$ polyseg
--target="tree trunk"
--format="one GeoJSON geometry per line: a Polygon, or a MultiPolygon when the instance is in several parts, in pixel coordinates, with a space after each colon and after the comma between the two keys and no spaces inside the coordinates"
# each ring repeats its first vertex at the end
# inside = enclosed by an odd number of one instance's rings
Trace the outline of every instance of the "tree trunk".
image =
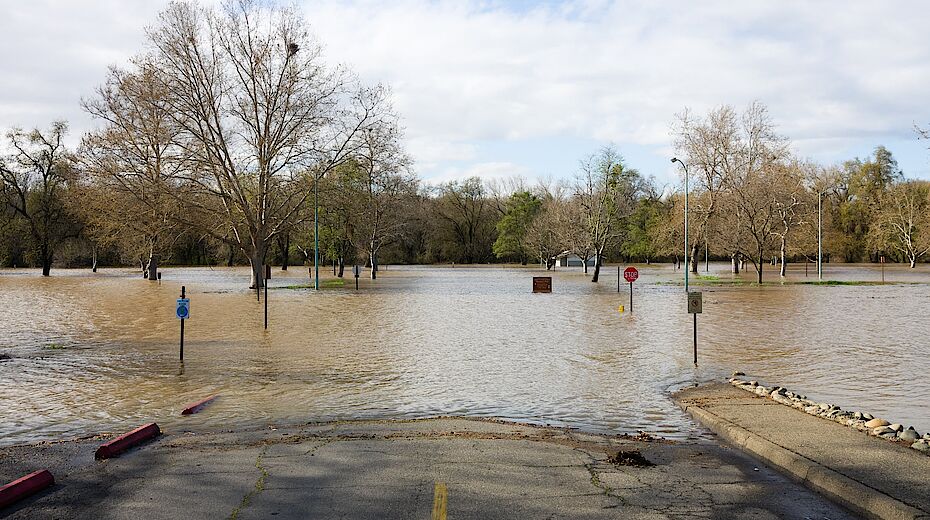
{"type": "Polygon", "coordinates": [[[234,247],[230,246],[229,247],[229,253],[227,257],[226,264],[227,267],[233,267],[235,258],[235,255],[236,251],[234,247]]]}
{"type": "Polygon", "coordinates": [[[690,263],[689,268],[692,274],[697,274],[698,270],[698,265],[697,256],[699,253],[700,248],[698,244],[694,244],[691,246],[691,250],[689,254],[689,261],[690,263]]]}
{"type": "Polygon", "coordinates": [[[50,276],[50,271],[52,263],[52,255],[47,244],[43,244],[40,250],[41,261],[42,269],[42,276],[50,276]]]}
{"type": "Polygon", "coordinates": [[[97,271],[97,249],[95,243],[92,247],[92,272],[96,273],[97,271]]]}
{"type": "Polygon", "coordinates": [[[780,271],[780,275],[782,278],[786,277],[786,240],[782,237],[780,247],[780,264],[781,262],[780,271]]]}
{"type": "Polygon", "coordinates": [[[599,253],[595,255],[595,262],[594,273],[591,280],[592,282],[597,283],[599,278],[599,274],[601,266],[601,254],[599,253]]]}
{"type": "Polygon", "coordinates": [[[370,261],[371,265],[370,274],[370,278],[373,280],[377,278],[378,265],[377,262],[377,253],[373,251],[370,255],[370,261]]]}
{"type": "MultiPolygon", "coordinates": [[[[585,258],[581,258],[583,265],[583,270],[584,274],[588,274],[588,259],[586,256],[585,258]]],[[[567,259],[566,262],[567,264],[567,259]]]]}
{"type": "Polygon", "coordinates": [[[345,260],[343,256],[338,257],[338,278],[343,278],[344,276],[345,264],[345,260]]]}
{"type": "Polygon", "coordinates": [[[150,253],[146,267],[147,279],[151,281],[157,281],[157,276],[158,264],[157,255],[150,253]]]}
{"type": "Polygon", "coordinates": [[[910,268],[912,268],[912,269],[916,267],[916,258],[915,256],[911,256],[909,260],[910,260],[910,268]]]}
{"type": "Polygon", "coordinates": [[[285,241],[282,262],[282,270],[287,271],[289,263],[290,239],[290,235],[288,232],[285,236],[285,241]]]}
{"type": "Polygon", "coordinates": [[[740,274],[740,266],[741,262],[739,253],[733,253],[731,256],[731,270],[733,274],[740,274]]]}
{"type": "Polygon", "coordinates": [[[263,253],[256,247],[249,255],[250,268],[250,289],[261,289],[264,285],[263,253]]]}
{"type": "Polygon", "coordinates": [[[763,257],[764,253],[762,248],[760,246],[758,253],[757,273],[758,277],[758,283],[761,284],[763,279],[763,257]]]}

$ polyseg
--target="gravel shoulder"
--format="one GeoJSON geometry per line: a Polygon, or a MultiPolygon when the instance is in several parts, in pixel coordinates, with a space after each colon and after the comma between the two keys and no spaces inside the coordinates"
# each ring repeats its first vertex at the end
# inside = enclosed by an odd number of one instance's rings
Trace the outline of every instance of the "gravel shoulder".
{"type": "Polygon", "coordinates": [[[48,468],[56,475],[56,486],[0,512],[0,517],[15,519],[73,518],[125,519],[196,518],[429,518],[440,495],[446,496],[449,519],[537,518],[816,518],[853,519],[854,515],[734,449],[707,441],[674,442],[646,437],[600,436],[569,430],[483,420],[444,418],[412,421],[351,421],[234,431],[200,432],[172,431],[118,458],[94,462],[93,453],[101,438],[0,448],[0,480],[7,481],[39,468],[48,468]],[[623,465],[610,461],[617,450],[624,450],[623,465]]]}

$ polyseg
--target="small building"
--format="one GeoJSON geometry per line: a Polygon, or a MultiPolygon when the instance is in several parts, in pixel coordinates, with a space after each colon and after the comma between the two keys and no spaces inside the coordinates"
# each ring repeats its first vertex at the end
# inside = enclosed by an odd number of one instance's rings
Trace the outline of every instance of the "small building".
{"type": "MultiPolygon", "coordinates": [[[[564,254],[557,257],[555,265],[557,267],[583,267],[583,261],[578,255],[572,254],[564,254]]],[[[595,257],[592,257],[587,260],[588,267],[595,267],[595,257]]]]}

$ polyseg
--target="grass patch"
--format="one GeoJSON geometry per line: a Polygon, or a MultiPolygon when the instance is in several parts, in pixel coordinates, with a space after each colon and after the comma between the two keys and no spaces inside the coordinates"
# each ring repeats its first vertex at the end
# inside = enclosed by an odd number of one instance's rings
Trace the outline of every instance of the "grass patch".
{"type": "Polygon", "coordinates": [[[66,348],[64,345],[59,344],[55,343],[52,343],[42,347],[46,350],[62,350],[66,348]]]}
{"type": "Polygon", "coordinates": [[[912,284],[918,282],[892,282],[870,281],[848,281],[826,280],[824,281],[814,281],[794,282],[796,283],[805,285],[826,286],[864,286],[887,285],[912,284]]]}
{"type": "MultiPolygon", "coordinates": [[[[346,279],[335,278],[337,279],[328,279],[320,281],[320,289],[326,289],[343,288],[346,284],[346,279]]],[[[311,289],[315,286],[311,284],[297,284],[299,285],[294,285],[274,287],[269,287],[269,290],[286,289],[311,289]]]]}
{"type": "MultiPolygon", "coordinates": [[[[698,276],[689,279],[689,285],[703,286],[722,285],[744,286],[755,285],[759,285],[757,282],[753,281],[738,279],[721,279],[713,275],[698,276]]],[[[657,282],[656,285],[683,286],[684,284],[683,280],[681,281],[657,282]]]]}

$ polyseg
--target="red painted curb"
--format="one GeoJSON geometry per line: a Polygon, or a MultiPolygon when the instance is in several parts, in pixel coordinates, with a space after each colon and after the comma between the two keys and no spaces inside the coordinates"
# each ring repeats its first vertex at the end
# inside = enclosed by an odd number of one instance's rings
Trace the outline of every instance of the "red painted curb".
{"type": "Polygon", "coordinates": [[[95,459],[104,459],[116,456],[130,448],[161,434],[161,431],[156,423],[148,423],[118,437],[100,446],[95,453],[95,459]]]}
{"type": "Polygon", "coordinates": [[[188,405],[186,406],[182,412],[182,415],[188,415],[196,413],[201,410],[204,406],[218,397],[218,395],[212,395],[202,400],[188,405]]]}
{"type": "Polygon", "coordinates": [[[40,470],[25,476],[9,483],[0,488],[0,509],[12,504],[54,484],[54,476],[47,470],[40,470]]]}

